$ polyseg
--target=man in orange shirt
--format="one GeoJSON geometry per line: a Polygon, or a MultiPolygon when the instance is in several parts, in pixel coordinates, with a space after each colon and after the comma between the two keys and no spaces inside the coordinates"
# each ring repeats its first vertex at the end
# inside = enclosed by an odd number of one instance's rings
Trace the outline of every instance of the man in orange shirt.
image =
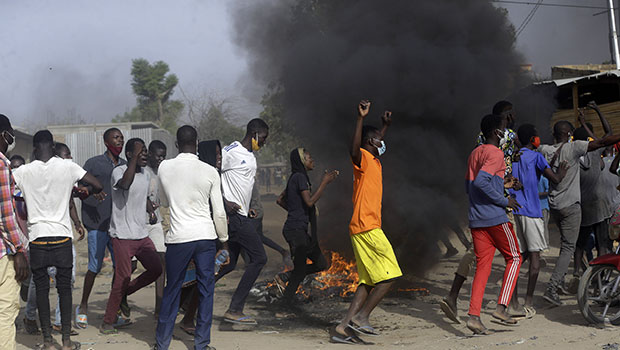
{"type": "Polygon", "coordinates": [[[331,342],[354,344],[361,341],[353,332],[365,335],[376,336],[380,334],[370,325],[369,315],[387,293],[396,278],[403,276],[390,243],[381,229],[382,181],[382,167],[378,157],[384,153],[386,148],[383,138],[391,122],[391,112],[386,111],[382,118],[383,126],[381,130],[371,126],[363,126],[363,120],[368,114],[371,102],[364,100],[358,106],[358,115],[350,153],[354,168],[353,213],[349,228],[359,277],[359,284],[353,300],[345,317],[333,330],[331,336],[331,342]]]}

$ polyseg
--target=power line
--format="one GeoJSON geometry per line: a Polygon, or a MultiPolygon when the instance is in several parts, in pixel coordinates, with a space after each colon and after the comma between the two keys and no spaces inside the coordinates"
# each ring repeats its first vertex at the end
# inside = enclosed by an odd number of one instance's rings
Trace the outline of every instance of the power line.
{"type": "Polygon", "coordinates": [[[539,0],[532,10],[529,13],[521,24],[516,31],[515,37],[516,36],[517,38],[520,34],[530,22],[541,5],[543,1],[544,0],[539,0]]]}
{"type": "MultiPolygon", "coordinates": [[[[608,10],[608,8],[603,6],[576,5],[572,4],[567,4],[549,3],[539,4],[539,2],[524,1],[508,0],[490,0],[493,2],[498,3],[515,4],[524,5],[537,6],[560,7],[572,8],[589,9],[595,9],[608,10]]],[[[617,10],[619,9],[614,9],[617,10]]]]}

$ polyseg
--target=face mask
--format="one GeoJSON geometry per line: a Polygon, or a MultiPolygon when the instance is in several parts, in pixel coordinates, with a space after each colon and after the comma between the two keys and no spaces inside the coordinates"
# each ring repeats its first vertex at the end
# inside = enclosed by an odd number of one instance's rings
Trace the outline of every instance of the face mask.
{"type": "Polygon", "coordinates": [[[540,137],[536,136],[532,138],[531,142],[534,147],[537,148],[540,146],[541,142],[540,137]]]}
{"type": "Polygon", "coordinates": [[[501,136],[498,135],[499,141],[499,146],[500,148],[504,146],[507,142],[508,138],[508,134],[509,134],[508,130],[504,130],[501,136]]]}
{"type": "Polygon", "coordinates": [[[254,138],[252,138],[252,151],[258,151],[260,148],[258,141],[258,133],[256,133],[256,137],[254,138]]]}
{"type": "Polygon", "coordinates": [[[380,145],[382,146],[378,147],[376,145],[372,145],[375,146],[377,148],[379,156],[383,155],[385,153],[386,149],[386,145],[384,141],[382,140],[375,140],[378,141],[382,144],[380,145]]]}
{"type": "Polygon", "coordinates": [[[123,147],[122,146],[114,147],[116,146],[111,146],[107,144],[106,143],[106,147],[110,153],[117,157],[118,157],[121,152],[123,147]]]}
{"type": "Polygon", "coordinates": [[[13,141],[12,143],[9,143],[4,133],[3,136],[3,137],[5,141],[6,142],[8,147],[7,148],[7,153],[11,152],[15,148],[16,144],[16,140],[14,135],[12,135],[9,133],[13,141]]]}

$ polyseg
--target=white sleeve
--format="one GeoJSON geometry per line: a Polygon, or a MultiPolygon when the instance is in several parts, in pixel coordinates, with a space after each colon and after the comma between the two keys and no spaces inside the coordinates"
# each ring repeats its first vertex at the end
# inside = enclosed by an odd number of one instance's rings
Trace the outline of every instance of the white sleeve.
{"type": "Polygon", "coordinates": [[[79,181],[85,176],[87,172],[82,167],[75,163],[71,160],[64,160],[70,162],[70,173],[74,182],[78,182],[79,181]]]}
{"type": "Polygon", "coordinates": [[[117,167],[113,169],[111,176],[111,186],[113,190],[114,191],[120,190],[116,187],[116,185],[124,175],[124,171],[121,167],[117,167]]]}
{"type": "Polygon", "coordinates": [[[228,239],[228,230],[226,213],[224,207],[222,195],[221,191],[220,178],[218,173],[213,169],[213,174],[214,180],[211,187],[211,191],[210,196],[212,208],[213,215],[213,219],[215,226],[216,232],[218,237],[221,242],[226,242],[228,239]]]}
{"type": "Polygon", "coordinates": [[[224,172],[230,169],[232,165],[232,162],[233,158],[230,153],[230,151],[226,151],[225,148],[222,152],[222,160],[221,171],[224,172]]]}

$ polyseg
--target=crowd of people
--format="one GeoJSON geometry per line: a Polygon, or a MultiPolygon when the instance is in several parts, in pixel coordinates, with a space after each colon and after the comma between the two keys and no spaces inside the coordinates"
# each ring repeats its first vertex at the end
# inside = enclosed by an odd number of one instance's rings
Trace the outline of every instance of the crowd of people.
{"type": "MultiPolygon", "coordinates": [[[[319,245],[315,205],[330,183],[338,177],[339,171],[325,171],[319,186],[314,191],[307,173],[315,168],[314,160],[307,149],[295,148],[291,153],[291,172],[286,187],[276,202],[289,212],[282,232],[291,249],[286,249],[264,236],[262,226],[263,213],[256,180],[257,164],[255,154],[265,143],[269,135],[269,127],[262,119],[253,119],[247,125],[245,138],[224,147],[216,140],[199,142],[196,129],[188,125],[178,128],[176,135],[177,157],[166,159],[167,149],[163,142],[154,139],[148,146],[140,138],[126,140],[118,128],[107,129],[103,135],[105,152],[87,160],[83,167],[72,161],[70,147],[55,140],[48,130],[37,131],[33,138],[33,160],[28,163],[19,155],[6,156],[16,147],[15,133],[7,116],[0,115],[0,208],[2,216],[0,262],[0,329],[4,342],[0,348],[15,349],[16,319],[20,308],[19,295],[26,301],[26,314],[23,322],[26,333],[43,336],[42,350],[79,350],[81,343],[70,340],[79,330],[89,327],[89,298],[108,251],[115,271],[102,322],[97,326],[102,335],[112,335],[131,324],[128,296],[155,282],[155,349],[169,349],[180,305],[185,306],[185,315],[179,327],[193,335],[196,349],[209,349],[215,282],[236,268],[239,255],[245,259],[244,271],[223,318],[226,323],[256,325],[257,321],[244,313],[246,299],[267,261],[264,244],[282,254],[283,263],[291,268],[279,307],[295,308],[297,288],[306,275],[326,269],[328,265],[319,245]],[[74,241],[86,238],[88,249],[88,269],[83,279],[82,298],[73,310],[73,290],[76,254],[74,241]],[[55,322],[51,322],[49,297],[50,280],[54,280],[58,295],[55,322]],[[61,334],[62,345],[53,338],[53,331],[61,334]],[[78,211],[75,200],[81,200],[81,216],[78,211]],[[138,261],[144,268],[135,276],[138,261]]],[[[384,136],[391,122],[391,112],[384,112],[382,130],[362,124],[370,109],[370,101],[361,101],[350,152],[354,171],[354,212],[350,224],[350,234],[360,277],[360,284],[346,316],[330,333],[330,341],[353,344],[363,342],[358,335],[379,335],[369,322],[369,315],[388,291],[393,281],[402,275],[391,246],[381,228],[382,170],[379,158],[385,151],[384,136]]]]}
{"type": "MultiPolygon", "coordinates": [[[[7,349],[15,349],[15,322],[20,309],[19,295],[26,301],[25,331],[43,336],[43,349],[80,349],[80,343],[71,340],[77,329],[89,328],[89,298],[108,251],[115,271],[102,323],[98,325],[100,334],[110,335],[131,324],[128,296],[155,282],[155,349],[169,349],[180,305],[186,309],[180,328],[194,336],[195,349],[210,349],[215,282],[234,270],[241,255],[245,268],[222,319],[228,323],[254,326],[258,321],[244,313],[245,301],[267,261],[264,244],[281,253],[284,264],[291,268],[285,279],[275,278],[285,287],[278,306],[294,309],[299,285],[305,277],[329,267],[319,245],[316,204],[340,172],[327,170],[314,190],[308,175],[316,166],[308,149],[296,148],[290,152],[290,176],[276,203],[288,212],[282,231],[288,250],[263,235],[262,222],[263,212],[258,190],[256,153],[266,143],[270,127],[260,118],[248,122],[245,137],[224,147],[216,140],[199,142],[196,129],[186,124],[176,131],[177,156],[166,160],[167,146],[157,139],[147,145],[139,137],[125,141],[121,130],[111,127],[103,135],[106,151],[80,166],[71,160],[71,150],[43,129],[33,136],[33,160],[28,164],[20,155],[5,156],[15,148],[15,134],[8,118],[0,114],[0,202],[2,243],[0,249],[0,330],[7,349]],[[72,292],[75,279],[75,241],[87,237],[88,270],[84,276],[81,302],[73,308],[72,292]],[[49,296],[51,277],[55,282],[58,293],[55,322],[51,323],[49,296]],[[51,332],[61,333],[62,345],[55,341],[51,332]],[[134,277],[138,261],[144,269],[134,277]],[[76,199],[81,201],[81,216],[77,211],[76,199]]],[[[564,120],[553,125],[554,145],[542,145],[535,125],[523,124],[515,131],[515,112],[511,103],[501,100],[481,122],[477,143],[469,158],[466,177],[472,244],[458,227],[456,231],[467,250],[459,265],[450,291],[440,307],[454,322],[459,322],[456,298],[471,270],[475,267],[467,326],[474,334],[490,334],[479,317],[495,251],[499,250],[507,263],[493,319],[507,326],[536,314],[533,301],[538,276],[549,247],[548,220],[557,223],[561,239],[560,254],[543,297],[549,303],[561,306],[560,293],[569,293],[564,280],[572,257],[577,277],[584,268],[584,256],[590,258],[594,246],[599,255],[611,252],[618,214],[618,171],[620,155],[613,157],[614,147],[620,140],[594,102],[587,106],[598,113],[605,135],[597,138],[581,113],[579,129],[564,120]],[[529,259],[528,279],[524,305],[519,305],[517,287],[520,266],[529,259]]],[[[330,329],[330,342],[365,345],[360,336],[380,335],[370,322],[370,315],[402,273],[390,243],[382,229],[381,210],[383,193],[381,156],[386,152],[384,138],[393,118],[388,110],[381,117],[382,129],[363,124],[370,111],[370,101],[359,102],[350,150],[353,172],[353,214],[348,228],[360,281],[348,310],[339,323],[330,329]]],[[[444,238],[450,256],[456,249],[444,238]]]]}
{"type": "Polygon", "coordinates": [[[459,324],[457,305],[458,295],[472,268],[476,266],[472,287],[467,327],[475,334],[490,334],[490,330],[485,327],[480,318],[482,300],[496,249],[503,255],[506,265],[496,309],[492,314],[495,322],[506,325],[516,325],[520,319],[529,319],[536,314],[533,299],[540,269],[547,264],[542,255],[549,250],[549,219],[557,225],[560,233],[560,253],[542,298],[551,305],[562,306],[559,294],[575,294],[580,274],[585,268],[585,261],[592,259],[592,250],[595,246],[599,256],[612,252],[613,239],[617,237],[617,229],[610,228],[610,223],[616,226],[620,202],[618,198],[618,168],[620,157],[617,144],[620,140],[620,135],[614,135],[608,122],[595,103],[591,101],[586,107],[596,111],[605,134],[601,137],[594,136],[592,124],[586,122],[582,108],[578,110],[580,127],[576,128],[568,121],[557,121],[553,127],[554,145],[542,145],[538,131],[533,124],[521,124],[515,133],[515,111],[511,102],[501,101],[494,106],[492,113],[481,120],[478,144],[469,157],[466,177],[469,200],[469,223],[473,244],[461,260],[449,293],[439,304],[448,318],[459,324]],[[517,285],[521,264],[529,259],[528,282],[523,306],[518,300],[517,285]],[[574,262],[574,278],[566,284],[565,279],[572,258],[574,262]]]}

